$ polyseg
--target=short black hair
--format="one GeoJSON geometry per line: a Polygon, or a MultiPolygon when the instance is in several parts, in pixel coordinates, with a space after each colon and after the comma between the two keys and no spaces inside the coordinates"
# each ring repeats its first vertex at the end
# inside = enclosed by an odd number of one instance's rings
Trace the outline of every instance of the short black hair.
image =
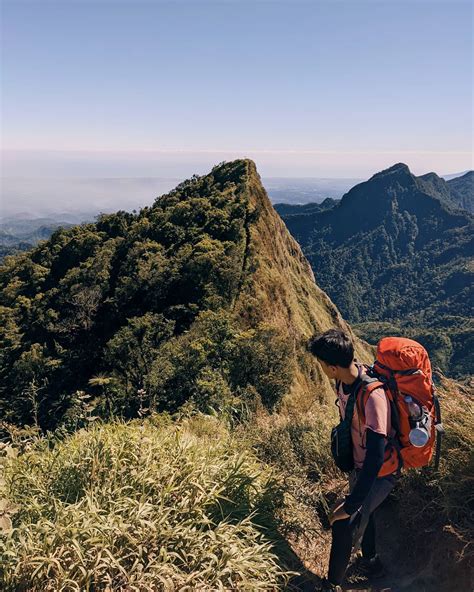
{"type": "Polygon", "coordinates": [[[337,329],[331,329],[319,335],[315,334],[309,341],[308,346],[308,350],[319,359],[330,365],[338,366],[348,368],[354,359],[354,347],[351,339],[344,331],[337,329]]]}

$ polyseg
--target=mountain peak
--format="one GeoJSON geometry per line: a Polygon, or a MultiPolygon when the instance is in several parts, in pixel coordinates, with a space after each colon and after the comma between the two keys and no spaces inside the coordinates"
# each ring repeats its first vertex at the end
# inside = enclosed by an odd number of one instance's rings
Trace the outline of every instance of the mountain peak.
{"type": "MultiPolygon", "coordinates": [[[[11,290],[0,289],[0,305],[12,311],[21,296],[34,292],[37,280],[31,277],[28,284],[15,280],[29,264],[37,267],[46,283],[33,323],[38,341],[30,352],[31,338],[7,351],[17,356],[38,354],[58,362],[59,378],[52,381],[38,421],[48,429],[63,418],[50,412],[63,400],[63,392],[74,392],[92,386],[90,380],[120,363],[122,348],[147,335],[149,363],[130,358],[136,380],[128,380],[128,368],[120,367],[117,385],[127,402],[124,413],[131,417],[137,412],[137,389],[146,383],[151,404],[160,409],[177,409],[192,396],[206,409],[216,391],[201,386],[204,376],[217,373],[218,397],[249,387],[271,409],[285,393],[287,404],[301,407],[333,395],[329,382],[321,373],[316,360],[304,347],[311,334],[336,326],[351,334],[351,330],[329,298],[316,284],[311,266],[271,204],[253,160],[245,159],[221,163],[205,176],[195,175],[135,214],[120,211],[99,216],[96,222],[59,230],[32,251],[9,259],[0,279],[0,288],[9,285],[11,290]],[[268,367],[255,347],[257,335],[269,357],[282,360],[286,373],[283,378],[277,366],[259,383],[242,370],[249,359],[256,369],[268,367]],[[250,349],[240,367],[228,343],[242,344],[248,339],[250,349]],[[61,306],[63,302],[91,303],[80,318],[73,307],[61,306]],[[96,342],[95,355],[91,357],[83,343],[96,342]],[[214,360],[229,356],[222,365],[214,360]]],[[[358,359],[369,362],[372,356],[370,348],[354,336],[358,359]]],[[[11,412],[19,422],[30,421],[30,408],[25,406],[11,412]]],[[[16,380],[14,362],[6,384],[18,387],[18,401],[25,384],[16,380]]],[[[12,324],[13,335],[27,333],[27,326],[12,324]]]]}
{"type": "Polygon", "coordinates": [[[411,171],[407,165],[403,163],[397,163],[392,166],[373,175],[372,179],[377,178],[383,177],[391,175],[412,175],[411,171]]]}
{"type": "Polygon", "coordinates": [[[425,174],[418,177],[420,179],[427,181],[437,180],[441,179],[443,179],[436,174],[438,173],[433,172],[429,172],[425,174]]]}

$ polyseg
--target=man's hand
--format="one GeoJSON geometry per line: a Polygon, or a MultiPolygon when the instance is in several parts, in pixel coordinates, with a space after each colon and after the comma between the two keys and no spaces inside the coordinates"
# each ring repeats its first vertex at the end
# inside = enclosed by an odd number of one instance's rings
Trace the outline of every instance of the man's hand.
{"type": "Polygon", "coordinates": [[[329,517],[329,522],[331,526],[336,522],[336,521],[345,519],[350,517],[350,515],[345,512],[343,508],[344,502],[343,500],[341,503],[336,506],[329,517]]]}

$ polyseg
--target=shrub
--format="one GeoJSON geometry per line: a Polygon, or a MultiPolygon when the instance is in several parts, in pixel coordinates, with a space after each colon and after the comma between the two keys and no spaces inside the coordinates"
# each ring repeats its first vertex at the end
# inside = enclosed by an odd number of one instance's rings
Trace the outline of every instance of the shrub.
{"type": "MultiPolygon", "coordinates": [[[[331,455],[329,437],[331,425],[337,421],[333,409],[318,405],[314,413],[272,414],[261,412],[253,417],[252,421],[239,427],[238,431],[253,449],[260,460],[279,471],[284,482],[285,492],[285,503],[278,513],[281,524],[281,530],[297,549],[301,545],[308,548],[310,540],[321,539],[322,529],[327,528],[328,504],[334,501],[333,487],[343,487],[342,475],[336,468],[331,455]]],[[[311,550],[314,554],[310,561],[315,561],[316,555],[325,553],[325,549],[315,547],[311,542],[311,550]]]]}
{"type": "Polygon", "coordinates": [[[148,421],[90,426],[59,442],[44,438],[16,458],[4,458],[4,509],[12,508],[13,529],[3,522],[4,530],[0,535],[0,579],[3,590],[55,591],[78,590],[274,590],[284,583],[288,575],[278,563],[271,541],[274,511],[281,501],[279,486],[269,470],[263,468],[251,453],[240,450],[218,420],[196,416],[174,424],[169,419],[154,415],[148,421]]]}

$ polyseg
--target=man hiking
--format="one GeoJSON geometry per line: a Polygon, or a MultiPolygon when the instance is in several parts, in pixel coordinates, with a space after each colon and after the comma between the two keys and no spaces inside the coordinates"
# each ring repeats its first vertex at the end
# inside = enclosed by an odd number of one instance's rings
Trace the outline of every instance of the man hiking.
{"type": "Polygon", "coordinates": [[[376,388],[371,392],[365,404],[364,410],[365,422],[360,416],[355,399],[363,384],[364,366],[354,361],[354,348],[350,337],[341,330],[334,329],[317,336],[313,336],[309,343],[309,350],[318,360],[324,373],[331,379],[336,381],[337,402],[342,420],[344,419],[349,398],[353,395],[349,408],[353,409],[350,430],[353,458],[350,459],[354,467],[349,476],[349,494],[337,504],[330,517],[332,536],[328,575],[322,582],[321,592],[343,592],[341,587],[351,555],[352,548],[361,546],[362,556],[357,559],[354,567],[369,578],[383,575],[384,571],[383,566],[376,552],[374,511],[384,500],[395,485],[396,476],[392,474],[382,477],[377,476],[384,462],[385,448],[389,437],[394,435],[391,424],[391,409],[384,389],[376,388]]]}

